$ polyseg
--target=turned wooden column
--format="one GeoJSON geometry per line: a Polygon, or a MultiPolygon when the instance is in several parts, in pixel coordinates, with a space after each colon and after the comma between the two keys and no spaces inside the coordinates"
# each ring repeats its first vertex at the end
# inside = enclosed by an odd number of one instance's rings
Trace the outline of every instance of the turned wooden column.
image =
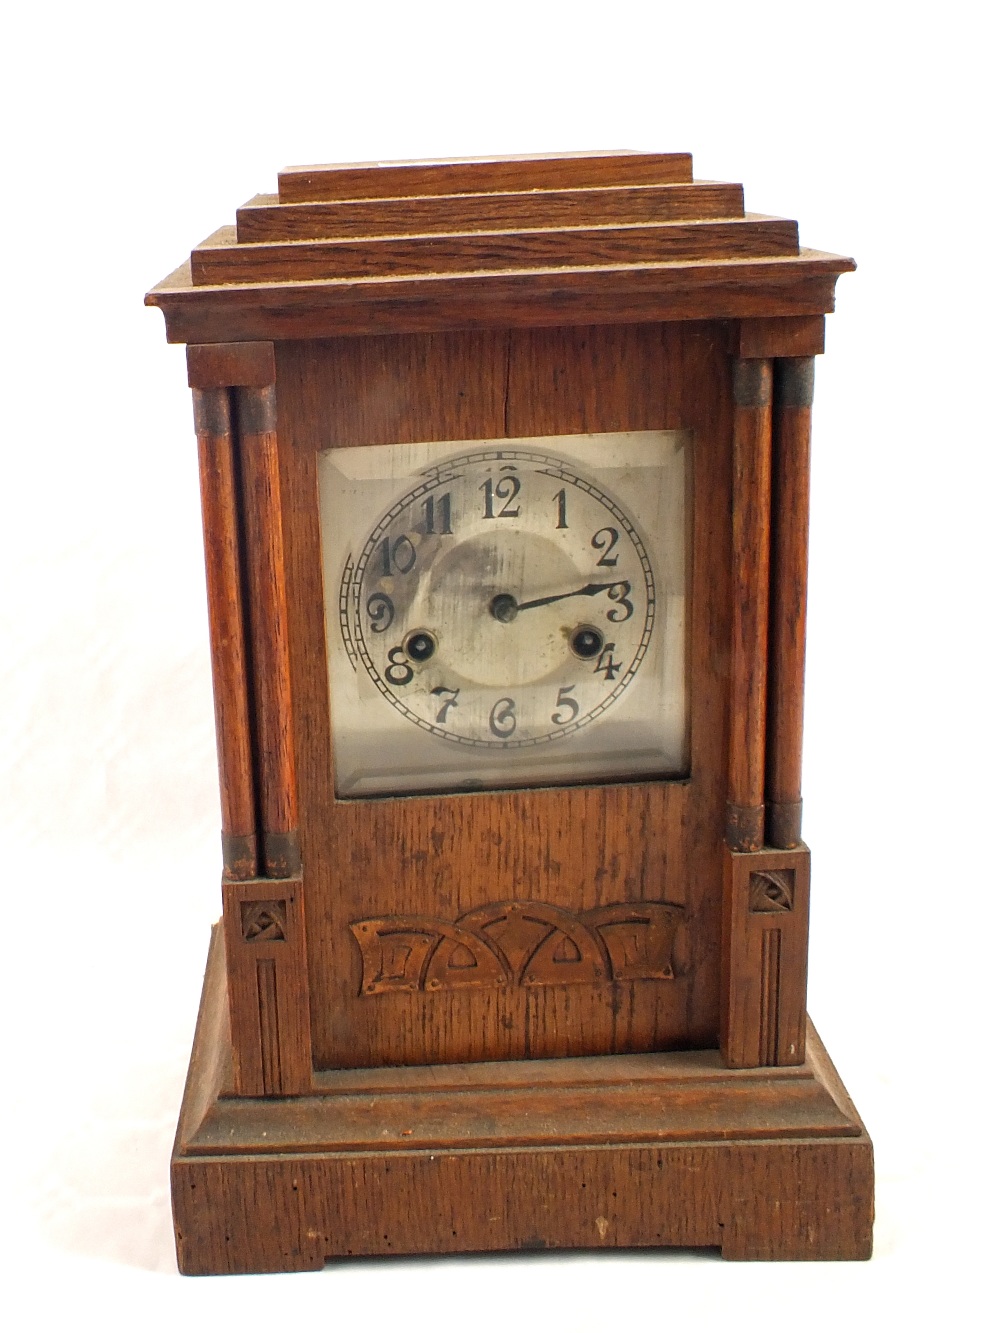
{"type": "Polygon", "coordinates": [[[300,867],[296,782],[291,727],[291,691],[280,492],[274,355],[272,343],[191,344],[188,349],[189,383],[193,389],[200,464],[223,821],[223,927],[234,1093],[250,1096],[288,1095],[312,1090],[312,1061],[303,888],[300,867]]]}
{"type": "Polygon", "coordinates": [[[804,692],[808,514],[809,508],[809,463],[814,364],[812,356],[776,359],[772,505],[771,586],[766,783],[766,833],[768,845],[780,848],[794,848],[801,839],[801,783],[804,692]]]}
{"type": "Polygon", "coordinates": [[[223,874],[228,879],[248,879],[257,874],[257,826],[248,689],[248,671],[232,417],[229,387],[194,388],[193,392],[195,421],[198,443],[209,615],[212,628],[211,651],[222,818],[223,874]]]}
{"type": "Polygon", "coordinates": [[[814,360],[809,353],[822,350],[822,323],[765,321],[742,325],[734,374],[734,506],[733,529],[734,618],[731,704],[730,801],[723,901],[723,974],[720,1046],[724,1062],[735,1069],[801,1064],[805,1058],[806,976],[810,854],[800,840],[802,724],[810,408],[814,360]],[[772,365],[774,408],[769,411],[772,365]]]}
{"type": "Polygon", "coordinates": [[[296,782],[292,749],[291,694],[284,557],[279,477],[274,357],[271,343],[190,345],[188,349],[189,382],[194,392],[205,527],[223,813],[224,860],[229,878],[282,878],[297,874],[300,863],[296,782]]]}
{"type": "Polygon", "coordinates": [[[772,364],[767,358],[736,358],[733,363],[733,502],[732,535],[733,618],[731,648],[729,758],[726,843],[734,851],[756,851],[763,845],[769,576],[769,525],[770,521],[772,364]]]}
{"type": "Polygon", "coordinates": [[[255,749],[263,875],[280,879],[297,873],[300,863],[297,798],[292,745],[292,713],[283,535],[280,498],[275,385],[249,385],[236,388],[239,459],[242,485],[244,545],[248,591],[252,681],[251,690],[256,743],[255,749]]]}

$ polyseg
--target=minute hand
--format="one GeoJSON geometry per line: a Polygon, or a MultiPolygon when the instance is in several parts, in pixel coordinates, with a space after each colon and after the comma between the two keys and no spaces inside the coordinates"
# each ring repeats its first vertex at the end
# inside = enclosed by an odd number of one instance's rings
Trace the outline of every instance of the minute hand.
{"type": "Polygon", "coordinates": [[[564,599],[580,596],[592,596],[616,586],[622,581],[616,580],[604,583],[591,583],[571,591],[518,603],[517,611],[548,605],[564,599]]]}

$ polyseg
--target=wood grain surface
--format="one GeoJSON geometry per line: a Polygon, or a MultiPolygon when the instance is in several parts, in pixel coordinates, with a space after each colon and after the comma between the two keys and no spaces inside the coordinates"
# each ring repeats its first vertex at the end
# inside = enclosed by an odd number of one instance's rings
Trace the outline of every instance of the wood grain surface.
{"type": "Polygon", "coordinates": [[[232,1069],[226,1076],[236,1096],[286,1096],[311,1092],[313,1076],[303,895],[301,877],[279,879],[268,878],[223,884],[223,927],[232,1069]]]}
{"type": "Polygon", "coordinates": [[[722,871],[720,840],[724,806],[726,654],[718,652],[718,633],[728,636],[730,411],[725,330],[692,324],[339,340],[277,347],[283,493],[288,523],[289,624],[302,806],[302,832],[316,1064],[319,1069],[385,1063],[499,1059],[711,1045],[717,1038],[722,871]],[[325,640],[315,493],[318,448],[414,440],[495,438],[662,428],[694,430],[691,673],[691,775],[686,781],[338,802],[333,793],[326,662],[315,646],[325,640]],[[528,898],[576,910],[640,899],[681,904],[686,915],[677,937],[677,978],[597,986],[361,996],[361,959],[348,923],[403,913],[455,920],[465,912],[497,900],[528,898]]]}
{"type": "Polygon", "coordinates": [[[232,879],[252,878],[258,872],[258,831],[249,694],[249,677],[239,516],[240,505],[234,455],[234,435],[230,389],[216,388],[194,390],[195,426],[197,433],[208,607],[211,630],[211,651],[222,822],[223,874],[232,879]]]}
{"type": "Polygon", "coordinates": [[[279,495],[279,463],[274,386],[262,388],[240,387],[236,393],[242,510],[241,519],[245,556],[250,646],[251,700],[254,742],[254,761],[261,841],[263,874],[278,878],[296,873],[299,861],[297,792],[292,735],[292,710],[288,658],[287,603],[282,508],[279,495]]]}
{"type": "Polygon", "coordinates": [[[273,384],[275,379],[273,344],[269,341],[259,342],[227,342],[208,344],[188,344],[187,351],[188,382],[191,387],[203,389],[249,387],[263,388],[273,384]]]}
{"type": "Polygon", "coordinates": [[[809,852],[799,841],[809,359],[820,352],[836,280],[854,261],[800,248],[794,222],[744,215],[742,186],[693,181],[688,155],[617,153],[289,169],[276,196],[258,196],[146,297],[164,312],[169,340],[188,342],[201,462],[226,857],[222,929],[215,934],[171,1173],[179,1260],[186,1273],[315,1269],[331,1256],[648,1245],[716,1246],[729,1258],[866,1258],[871,1251],[872,1155],[866,1132],[805,1018],[809,852]],[[687,776],[659,781],[340,801],[334,793],[317,488],[317,454],[328,448],[664,429],[691,432],[687,776]],[[572,984],[389,989],[366,958],[364,930],[403,916],[445,928],[496,902],[549,913],[605,957],[572,984]],[[638,966],[623,966],[600,933],[632,907],[657,943],[638,966]]]}
{"type": "Polygon", "coordinates": [[[766,796],[768,841],[773,847],[795,847],[801,836],[802,791],[801,786],[804,705],[810,454],[814,361],[808,358],[779,358],[775,363],[775,405],[774,426],[770,634],[768,676],[768,718],[766,796]]]}
{"type": "Polygon", "coordinates": [[[732,448],[733,488],[732,531],[732,559],[733,619],[731,661],[729,759],[729,799],[726,836],[729,847],[744,852],[761,848],[764,834],[764,791],[768,626],[771,460],[772,366],[766,359],[736,359],[733,363],[734,422],[732,448]]]}
{"type": "Polygon", "coordinates": [[[611,151],[488,157],[454,160],[378,162],[292,167],[279,172],[278,182],[281,202],[358,198],[377,198],[501,191],[511,188],[525,190],[690,182],[692,178],[692,155],[684,153],[651,153],[611,151]]]}
{"type": "Polygon", "coordinates": [[[728,1260],[864,1260],[871,1256],[873,1166],[870,1140],[770,1143],[720,1143],[538,1151],[415,1153],[390,1162],[382,1155],[359,1155],[177,1160],[171,1170],[180,1271],[189,1274],[318,1271],[329,1258],[570,1249],[594,1250],[655,1247],[716,1248],[728,1260]]]}
{"type": "Polygon", "coordinates": [[[734,326],[735,336],[732,350],[734,355],[742,358],[812,357],[824,353],[825,319],[822,314],[795,317],[766,317],[742,320],[734,326]]]}
{"type": "Polygon", "coordinates": [[[178,1261],[185,1274],[316,1270],[334,1256],[437,1254],[562,1248],[713,1247],[727,1259],[865,1259],[871,1254],[873,1165],[870,1140],[815,1033],[809,1029],[805,1063],[794,1070],[726,1071],[713,1053],[362,1072],[326,1077],[321,1096],[271,1100],[227,1096],[229,1046],[221,940],[216,932],[171,1170],[178,1261]]]}
{"type": "Polygon", "coordinates": [[[163,309],[169,342],[207,342],[240,339],[308,340],[341,335],[542,327],[603,323],[746,319],[761,316],[793,317],[833,311],[835,282],[851,262],[807,250],[797,255],[742,261],[737,265],[714,260],[635,266],[465,274],[264,284],[260,286],[193,286],[189,261],[149,294],[146,301],[163,309]]]}
{"type": "Polygon", "coordinates": [[[204,344],[408,332],[716,319],[754,321],[737,330],[741,357],[816,354],[823,330],[814,320],[833,309],[833,284],[853,260],[800,249],[794,221],[745,215],[742,185],[691,180],[688,155],[613,153],[447,163],[377,164],[295,169],[282,174],[282,195],[258,195],[237,211],[236,229],[224,228],[194,250],[190,261],[148,293],[146,302],[163,308],[170,340],[204,344]],[[394,197],[370,197],[373,190],[399,189],[394,197]],[[766,323],[794,319],[814,322],[770,327],[766,323]],[[748,342],[775,342],[755,351],[748,342]]]}
{"type": "Polygon", "coordinates": [[[723,940],[723,990],[721,1046],[723,1060],[732,1067],[744,1068],[801,1064],[805,1058],[807,945],[810,875],[810,853],[801,843],[795,850],[783,851],[768,848],[752,853],[726,852],[723,940]]]}
{"type": "Polygon", "coordinates": [[[738,220],[655,223],[564,229],[515,230],[331,240],[260,243],[237,242],[234,229],[222,228],[192,252],[191,269],[194,285],[305,280],[576,266],[580,267],[719,258],[745,258],[798,254],[798,224],[790,220],[749,216],[738,220]]]}
{"type": "Polygon", "coordinates": [[[707,182],[685,184],[566,190],[516,190],[504,193],[310,203],[283,203],[274,195],[257,195],[236,211],[237,238],[241,242],[285,241],[542,228],[552,228],[741,217],[744,213],[742,185],[707,182]]]}

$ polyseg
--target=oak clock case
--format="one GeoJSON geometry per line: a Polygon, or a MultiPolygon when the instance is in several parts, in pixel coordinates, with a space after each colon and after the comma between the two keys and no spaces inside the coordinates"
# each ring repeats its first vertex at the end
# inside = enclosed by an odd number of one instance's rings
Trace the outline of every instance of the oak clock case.
{"type": "Polygon", "coordinates": [[[795,221],[745,214],[741,185],[694,180],[689,154],[594,153],[522,158],[288,169],[146,297],[186,349],[200,465],[223,829],[222,920],[214,931],[171,1172],[179,1267],[189,1273],[309,1270],[338,1255],[453,1253],[545,1247],[711,1246],[734,1258],[866,1258],[872,1250],[872,1144],[805,1012],[810,854],[800,837],[805,565],[812,372],[845,258],[800,247],[795,221]]]}
{"type": "Polygon", "coordinates": [[[643,432],[331,449],[320,454],[319,483],[333,744],[338,796],[385,794],[681,774],[687,769],[685,597],[689,436],[682,432],[643,432]]]}

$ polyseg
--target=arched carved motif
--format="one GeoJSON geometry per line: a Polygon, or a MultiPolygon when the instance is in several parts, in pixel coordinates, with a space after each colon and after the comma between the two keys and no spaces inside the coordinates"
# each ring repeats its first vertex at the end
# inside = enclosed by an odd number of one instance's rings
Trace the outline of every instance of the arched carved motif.
{"type": "Polygon", "coordinates": [[[367,996],[389,991],[430,992],[469,987],[572,985],[674,979],[673,946],[684,913],[680,907],[665,903],[636,902],[612,904],[576,914],[548,903],[508,900],[473,909],[452,923],[425,916],[390,916],[353,922],[350,927],[361,952],[363,974],[360,993],[367,996]]]}

